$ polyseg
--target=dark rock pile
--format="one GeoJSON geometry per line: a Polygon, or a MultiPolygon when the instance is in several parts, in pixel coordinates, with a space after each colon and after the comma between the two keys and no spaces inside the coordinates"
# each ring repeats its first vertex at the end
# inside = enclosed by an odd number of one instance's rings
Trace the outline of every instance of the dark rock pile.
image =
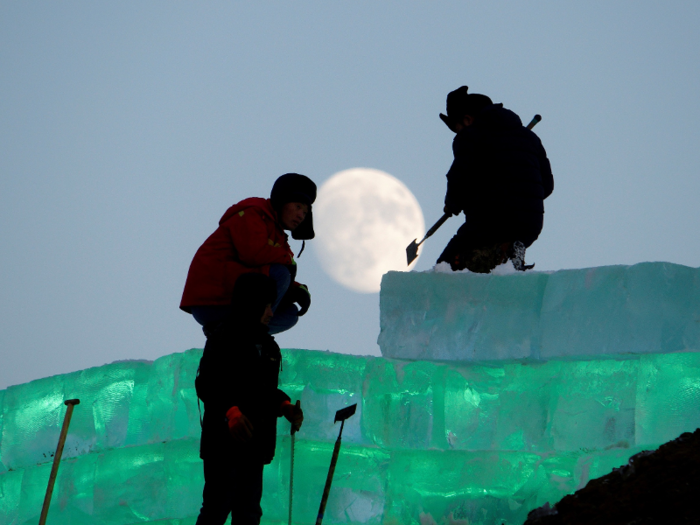
{"type": "Polygon", "coordinates": [[[530,512],[524,525],[633,524],[672,524],[687,523],[700,524],[700,428],[693,433],[684,433],[678,438],[661,446],[658,450],[641,452],[630,458],[629,463],[607,475],[591,481],[583,488],[571,495],[566,496],[553,507],[545,506],[530,512]]]}

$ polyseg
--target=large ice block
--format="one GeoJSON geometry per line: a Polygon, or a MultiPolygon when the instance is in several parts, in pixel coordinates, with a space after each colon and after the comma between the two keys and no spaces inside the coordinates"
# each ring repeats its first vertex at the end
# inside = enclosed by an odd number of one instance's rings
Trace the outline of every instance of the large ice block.
{"type": "Polygon", "coordinates": [[[668,263],[641,263],[631,266],[611,266],[546,273],[532,271],[507,275],[486,275],[469,273],[407,272],[390,272],[383,276],[380,297],[380,333],[378,341],[382,354],[387,357],[421,360],[483,361],[517,359],[544,359],[693,351],[700,351],[700,269],[668,263]]]}

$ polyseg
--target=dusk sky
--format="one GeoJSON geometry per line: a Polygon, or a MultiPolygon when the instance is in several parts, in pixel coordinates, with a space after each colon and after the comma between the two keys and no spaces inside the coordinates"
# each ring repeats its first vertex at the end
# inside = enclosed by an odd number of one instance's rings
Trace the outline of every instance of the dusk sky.
{"type": "MultiPolygon", "coordinates": [[[[453,135],[439,119],[448,92],[464,84],[515,111],[526,124],[537,112],[544,118],[535,129],[547,151],[556,181],[553,195],[545,202],[545,228],[526,256],[540,272],[658,260],[699,267],[700,176],[700,4],[696,2],[412,2],[317,1],[269,4],[234,2],[5,2],[0,5],[0,352],[0,387],[125,359],[150,359],[204,345],[201,327],[178,307],[190,260],[228,206],[250,196],[267,197],[274,179],[286,172],[304,173],[320,185],[338,171],[361,167],[382,170],[401,180],[418,199],[428,228],[441,216],[453,135]]],[[[313,298],[310,311],[293,330],[276,336],[280,346],[379,356],[379,293],[357,293],[333,281],[321,268],[312,241],[299,259],[298,280],[308,285],[313,298]]],[[[415,272],[428,270],[462,221],[452,217],[423,247],[415,272]]]]}

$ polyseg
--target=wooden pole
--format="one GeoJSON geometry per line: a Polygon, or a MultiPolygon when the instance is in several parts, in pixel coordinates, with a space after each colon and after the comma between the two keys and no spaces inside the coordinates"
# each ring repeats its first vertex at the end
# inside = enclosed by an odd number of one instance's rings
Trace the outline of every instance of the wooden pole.
{"type": "Polygon", "coordinates": [[[288,524],[292,525],[292,519],[293,497],[293,487],[294,465],[294,456],[295,440],[295,436],[294,429],[292,429],[291,436],[291,456],[290,473],[289,496],[289,509],[288,524]]]}
{"type": "Polygon", "coordinates": [[[64,402],[67,407],[54,460],[42,509],[39,525],[45,525],[51,499],[54,485],[68,430],[74,406],[80,403],[80,399],[71,399],[64,402]]]}
{"type": "MultiPolygon", "coordinates": [[[[291,427],[291,451],[290,474],[289,501],[289,508],[288,525],[292,525],[293,492],[294,464],[295,436],[297,430],[292,422],[291,427]]],[[[296,407],[300,408],[300,400],[296,400],[296,407]]]]}
{"type": "Polygon", "coordinates": [[[344,423],[344,419],[341,423],[340,432],[335,444],[331,462],[319,510],[317,517],[316,525],[321,525],[325,513],[325,509],[329,495],[330,490],[338,457],[341,444],[341,439],[344,423]]]}

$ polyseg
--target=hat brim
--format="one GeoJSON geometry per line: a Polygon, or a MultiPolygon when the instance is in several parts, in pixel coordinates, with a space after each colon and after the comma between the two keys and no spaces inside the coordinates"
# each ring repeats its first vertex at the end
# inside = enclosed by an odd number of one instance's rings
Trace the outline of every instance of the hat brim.
{"type": "Polygon", "coordinates": [[[454,119],[452,119],[446,115],[441,113],[439,115],[441,119],[447,126],[452,132],[457,133],[458,131],[455,126],[456,123],[454,119]]]}

